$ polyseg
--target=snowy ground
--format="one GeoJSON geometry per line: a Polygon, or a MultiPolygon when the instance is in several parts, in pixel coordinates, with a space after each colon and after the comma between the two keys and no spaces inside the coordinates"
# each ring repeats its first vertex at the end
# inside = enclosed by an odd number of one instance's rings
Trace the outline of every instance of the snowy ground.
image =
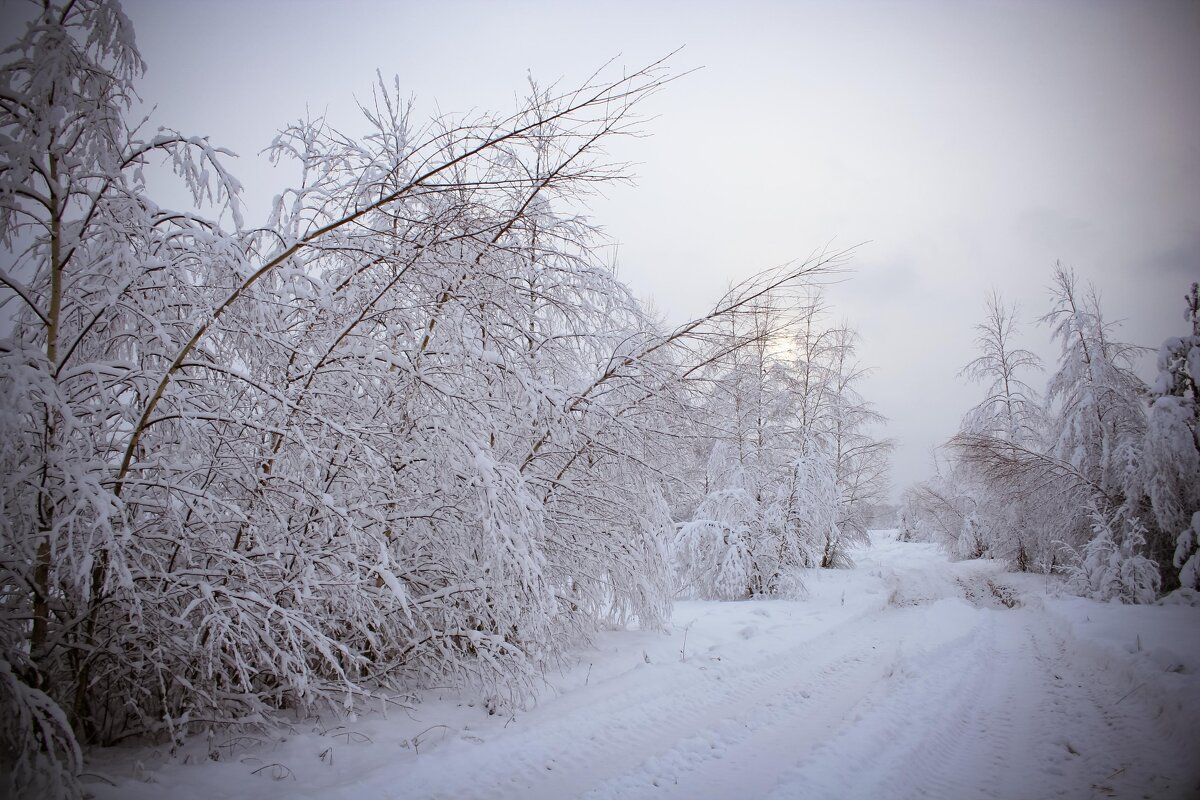
{"type": "Polygon", "coordinates": [[[204,742],[171,760],[149,748],[124,748],[94,755],[87,787],[100,800],[243,798],[949,798],[1200,798],[1200,608],[1183,605],[1128,607],[1057,596],[1046,579],[1002,573],[994,562],[948,562],[933,545],[896,543],[891,532],[876,532],[872,548],[857,553],[857,569],[812,574],[804,601],[678,602],[672,633],[616,632],[602,636],[576,667],[551,674],[538,706],[511,716],[491,716],[480,706],[432,695],[410,715],[364,718],[323,731],[312,723],[274,737],[223,737],[213,741],[219,760],[209,760],[204,742]]]}

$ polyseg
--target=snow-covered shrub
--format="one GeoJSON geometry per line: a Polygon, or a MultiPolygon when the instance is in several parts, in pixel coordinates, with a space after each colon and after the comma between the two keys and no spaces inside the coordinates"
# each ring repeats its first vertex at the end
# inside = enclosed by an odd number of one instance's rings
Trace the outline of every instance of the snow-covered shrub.
{"type": "Polygon", "coordinates": [[[972,512],[964,518],[955,546],[956,555],[965,559],[976,559],[984,557],[987,552],[987,547],[983,539],[978,519],[977,512],[972,512]]]}
{"type": "Polygon", "coordinates": [[[710,493],[696,510],[694,518],[680,527],[673,544],[681,583],[689,592],[702,599],[742,599],[754,595],[762,583],[763,576],[757,565],[756,551],[761,552],[760,548],[764,522],[759,505],[744,487],[734,485],[710,493]]]}
{"type": "Polygon", "coordinates": [[[1068,548],[1073,562],[1066,567],[1068,586],[1074,591],[1086,597],[1100,601],[1119,600],[1125,603],[1151,603],[1156,599],[1160,584],[1158,564],[1138,553],[1145,546],[1145,527],[1138,518],[1130,516],[1121,510],[1109,516],[1099,511],[1092,511],[1091,517],[1093,537],[1077,552],[1068,548]]]}
{"type": "Polygon", "coordinates": [[[785,530],[788,541],[797,549],[801,560],[798,565],[831,568],[848,568],[853,564],[848,553],[850,542],[843,535],[844,523],[840,524],[840,518],[844,510],[840,500],[835,469],[827,450],[816,437],[809,437],[804,442],[801,453],[793,464],[783,511],[785,530]]]}
{"type": "Polygon", "coordinates": [[[712,488],[699,503],[690,520],[681,524],[672,542],[672,550],[680,586],[685,592],[702,599],[739,599],[772,593],[779,576],[780,554],[790,547],[784,538],[780,508],[773,497],[765,498],[748,469],[739,463],[727,444],[717,443],[709,460],[708,483],[712,488]]]}
{"type": "Polygon", "coordinates": [[[943,467],[939,466],[939,473],[927,480],[909,487],[904,493],[903,502],[909,529],[921,536],[919,540],[937,542],[952,558],[972,558],[976,548],[978,527],[967,520],[978,512],[979,502],[975,496],[975,487],[969,485],[952,461],[943,467]],[[968,541],[963,539],[964,530],[971,534],[968,541]]]}
{"type": "Polygon", "coordinates": [[[1200,537],[1200,510],[1193,514],[1189,526],[1179,534],[1173,564],[1179,571],[1179,580],[1182,588],[1195,590],[1200,588],[1200,537]]]}
{"type": "Polygon", "coordinates": [[[912,542],[925,542],[931,540],[923,516],[919,487],[911,486],[904,490],[901,497],[897,523],[897,537],[899,541],[912,542]]]}

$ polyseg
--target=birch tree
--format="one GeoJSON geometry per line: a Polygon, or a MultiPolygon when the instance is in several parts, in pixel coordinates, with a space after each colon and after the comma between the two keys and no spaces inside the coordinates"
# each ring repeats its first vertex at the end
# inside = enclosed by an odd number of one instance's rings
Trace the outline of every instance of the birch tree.
{"type": "Polygon", "coordinates": [[[984,322],[975,326],[977,356],[959,374],[985,386],[985,398],[965,415],[958,434],[951,442],[956,459],[962,462],[957,474],[969,484],[975,508],[964,524],[970,524],[969,534],[957,546],[957,553],[978,557],[986,554],[1005,559],[1023,571],[1044,558],[1047,538],[1041,526],[1046,509],[1041,506],[1046,497],[1030,474],[1019,470],[1006,472],[1005,466],[1023,453],[1042,449],[1045,424],[1043,407],[1039,393],[1028,383],[1028,374],[1041,369],[1040,358],[1014,343],[1019,332],[1016,306],[1007,306],[995,291],[988,298],[984,322]]]}

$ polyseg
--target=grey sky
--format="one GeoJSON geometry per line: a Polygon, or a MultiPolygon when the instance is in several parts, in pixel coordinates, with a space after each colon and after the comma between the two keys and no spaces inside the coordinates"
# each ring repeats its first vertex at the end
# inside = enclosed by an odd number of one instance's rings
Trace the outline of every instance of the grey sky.
{"type": "Polygon", "coordinates": [[[729,282],[832,243],[840,247],[870,240],[854,258],[855,277],[830,291],[832,304],[863,334],[862,359],[877,369],[863,390],[892,421],[887,432],[899,440],[893,479],[898,489],[930,472],[929,447],[949,436],[980,391],[957,380],[991,286],[1022,305],[1029,346],[1053,359],[1044,331],[1031,323],[1045,311],[1050,266],[1059,258],[1101,287],[1109,317],[1125,319],[1124,337],[1147,346],[1183,331],[1181,294],[1200,273],[1200,4],[1147,2],[733,3],[178,2],[131,0],[126,4],[150,69],[142,95],[159,103],[157,122],[209,136],[244,156],[235,169],[247,185],[254,220],[287,177],[271,173],[255,156],[278,127],[310,110],[353,130],[353,94],[367,94],[376,69],[398,78],[423,111],[507,110],[529,71],[542,82],[578,83],[609,58],[634,69],[684,45],[672,63],[677,72],[703,66],[650,101],[649,138],[624,142],[614,156],[638,162],[636,187],[614,187],[593,203],[594,216],[620,244],[621,275],[672,319],[702,312],[729,282]]]}

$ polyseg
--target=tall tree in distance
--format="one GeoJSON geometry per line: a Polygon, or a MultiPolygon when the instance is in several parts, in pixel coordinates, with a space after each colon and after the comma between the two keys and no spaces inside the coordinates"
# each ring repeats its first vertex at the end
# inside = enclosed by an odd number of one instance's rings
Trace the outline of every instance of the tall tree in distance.
{"type": "Polygon", "coordinates": [[[1026,374],[1042,369],[1041,360],[1031,351],[1017,347],[1015,341],[1018,331],[1016,306],[1006,306],[999,294],[994,291],[988,297],[985,321],[975,326],[977,357],[963,368],[961,375],[985,387],[986,397],[967,413],[963,423],[963,430],[972,434],[1003,439],[1014,444],[1026,446],[1038,443],[1042,439],[1043,419],[1042,406],[1038,393],[1027,381],[1026,374]]]}
{"type": "Polygon", "coordinates": [[[834,329],[826,370],[828,384],[823,390],[829,397],[826,419],[815,427],[815,433],[827,442],[838,495],[837,538],[826,538],[822,548],[821,567],[845,567],[853,564],[848,552],[852,546],[867,543],[867,515],[872,504],[880,500],[887,490],[886,472],[893,444],[890,440],[877,438],[873,429],[885,420],[862,395],[858,387],[870,371],[856,360],[858,333],[844,324],[834,329]]]}
{"type": "Polygon", "coordinates": [[[959,374],[985,386],[985,399],[968,411],[952,444],[959,456],[974,455],[974,460],[961,458],[955,472],[969,487],[973,509],[963,521],[961,539],[956,545],[956,552],[977,557],[986,553],[1006,560],[1025,571],[1043,554],[1039,552],[1041,510],[1038,503],[1042,487],[1031,481],[1027,472],[1005,470],[1007,464],[1020,461],[1023,455],[1041,449],[1044,426],[1043,409],[1037,392],[1027,381],[1027,374],[1042,367],[1037,355],[1016,345],[1018,330],[1016,306],[1007,306],[994,290],[988,297],[984,322],[975,326],[977,356],[959,374]]]}
{"type": "MultiPolygon", "coordinates": [[[[1136,499],[1136,476],[1132,454],[1144,432],[1145,418],[1142,403],[1147,388],[1133,371],[1132,362],[1141,348],[1115,340],[1113,325],[1105,321],[1095,289],[1080,290],[1073,272],[1059,264],[1054,271],[1054,308],[1043,318],[1061,347],[1060,365],[1049,381],[1046,400],[1053,405],[1049,422],[1050,453],[1071,466],[1090,484],[1098,502],[1114,509],[1136,499]]],[[[1080,523],[1086,525],[1086,517],[1081,517],[1080,523]]]]}

